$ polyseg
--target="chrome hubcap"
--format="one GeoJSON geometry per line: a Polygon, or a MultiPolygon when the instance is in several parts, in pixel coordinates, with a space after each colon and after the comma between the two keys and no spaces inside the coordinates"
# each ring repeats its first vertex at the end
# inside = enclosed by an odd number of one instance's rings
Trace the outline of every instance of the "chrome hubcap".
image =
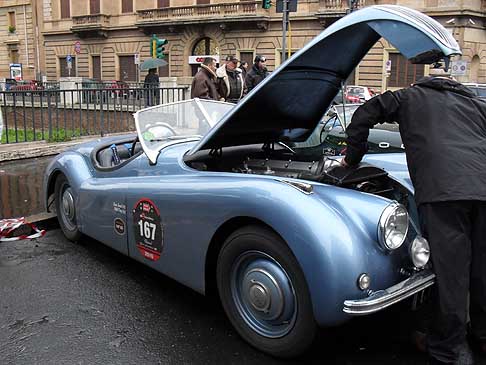
{"type": "Polygon", "coordinates": [[[297,302],[292,284],[287,274],[277,261],[265,253],[257,251],[250,251],[241,255],[236,261],[233,267],[231,279],[231,287],[233,298],[239,313],[249,327],[261,335],[270,338],[284,337],[294,326],[297,312],[297,302]]]}
{"type": "Polygon", "coordinates": [[[74,218],[74,200],[70,188],[67,188],[64,192],[62,198],[62,205],[63,213],[66,217],[67,218],[71,220],[74,218]]]}
{"type": "Polygon", "coordinates": [[[63,191],[61,199],[61,203],[60,206],[61,210],[60,214],[64,223],[68,229],[72,230],[76,228],[75,217],[75,210],[74,199],[72,191],[70,186],[67,186],[63,191]]]}

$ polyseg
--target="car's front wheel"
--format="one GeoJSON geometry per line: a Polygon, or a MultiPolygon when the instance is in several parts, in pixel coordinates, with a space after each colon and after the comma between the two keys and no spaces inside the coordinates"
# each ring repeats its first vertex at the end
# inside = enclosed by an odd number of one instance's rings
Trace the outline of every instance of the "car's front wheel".
{"type": "Polygon", "coordinates": [[[271,355],[284,358],[297,356],[306,350],[313,342],[317,328],[313,315],[309,292],[305,278],[296,259],[284,241],[271,230],[258,226],[248,226],[236,231],[227,238],[219,254],[217,268],[217,281],[219,294],[226,313],[236,330],[245,340],[258,349],[271,355]]]}
{"type": "Polygon", "coordinates": [[[72,241],[77,241],[81,237],[81,233],[78,228],[76,219],[75,198],[72,188],[64,175],[60,175],[56,180],[55,187],[55,197],[56,211],[59,223],[65,237],[72,241]]]}

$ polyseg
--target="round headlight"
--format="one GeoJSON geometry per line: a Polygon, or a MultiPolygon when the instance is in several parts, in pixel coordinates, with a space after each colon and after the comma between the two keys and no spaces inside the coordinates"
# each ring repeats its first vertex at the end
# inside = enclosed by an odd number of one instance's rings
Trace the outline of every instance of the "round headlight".
{"type": "Polygon", "coordinates": [[[430,256],[430,249],[428,241],[424,238],[418,235],[413,241],[410,250],[411,257],[414,265],[418,268],[422,268],[426,265],[429,260],[430,256]]]}
{"type": "Polygon", "coordinates": [[[408,232],[408,212],[401,204],[393,203],[385,208],[380,218],[378,235],[381,245],[388,250],[394,250],[400,247],[404,242],[408,232]]]}

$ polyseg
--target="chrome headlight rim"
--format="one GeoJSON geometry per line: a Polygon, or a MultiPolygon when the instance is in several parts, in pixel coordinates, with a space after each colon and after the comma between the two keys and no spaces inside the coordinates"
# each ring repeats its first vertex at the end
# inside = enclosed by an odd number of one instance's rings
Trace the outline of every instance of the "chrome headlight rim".
{"type": "Polygon", "coordinates": [[[405,241],[408,233],[409,225],[408,223],[409,219],[408,212],[405,207],[401,204],[397,202],[393,202],[384,209],[380,217],[378,228],[378,236],[379,242],[382,248],[388,251],[393,251],[401,247],[405,241]],[[390,245],[386,238],[387,234],[386,229],[389,219],[396,215],[397,211],[401,211],[406,214],[407,218],[407,223],[403,234],[403,238],[400,243],[394,246],[390,245]]]}

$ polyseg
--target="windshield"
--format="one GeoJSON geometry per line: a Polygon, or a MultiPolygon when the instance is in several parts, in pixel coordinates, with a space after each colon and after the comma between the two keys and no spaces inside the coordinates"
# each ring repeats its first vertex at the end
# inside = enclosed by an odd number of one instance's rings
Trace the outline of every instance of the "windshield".
{"type": "MultiPolygon", "coordinates": [[[[329,109],[329,110],[308,139],[303,142],[293,144],[293,148],[299,151],[300,154],[311,155],[316,158],[322,154],[334,156],[343,154],[346,146],[346,138],[345,127],[350,124],[353,115],[361,104],[348,104],[346,105],[336,105],[329,109]]],[[[379,153],[391,153],[404,152],[397,123],[385,123],[383,124],[377,124],[370,132],[368,140],[368,154],[379,153]]]]}
{"type": "Polygon", "coordinates": [[[143,149],[151,163],[155,163],[160,150],[166,145],[178,140],[184,140],[189,139],[198,140],[208,132],[222,117],[226,113],[235,106],[232,104],[208,100],[193,99],[191,100],[178,102],[151,107],[138,111],[135,115],[135,121],[138,137],[141,143],[143,149]]]}

